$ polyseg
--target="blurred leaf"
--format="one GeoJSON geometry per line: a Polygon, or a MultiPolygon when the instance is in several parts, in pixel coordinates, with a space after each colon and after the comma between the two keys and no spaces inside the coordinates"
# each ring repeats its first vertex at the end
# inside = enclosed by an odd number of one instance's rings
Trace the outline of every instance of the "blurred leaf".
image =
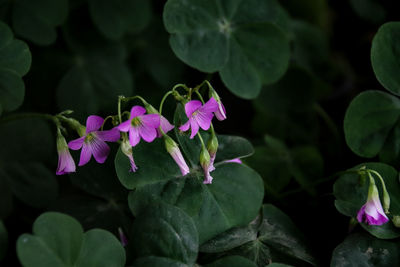
{"type": "Polygon", "coordinates": [[[347,109],[344,120],[344,130],[346,142],[353,152],[360,156],[370,158],[376,156],[382,148],[391,130],[397,122],[400,114],[400,100],[386,93],[378,91],[365,91],[354,98],[347,109]]]}
{"type": "Polygon", "coordinates": [[[377,239],[365,234],[354,234],[347,237],[344,242],[335,248],[332,255],[331,267],[340,266],[346,267],[355,266],[371,267],[376,266],[385,267],[400,266],[400,261],[398,251],[400,250],[398,243],[387,241],[377,239]]]}
{"type": "Polygon", "coordinates": [[[112,110],[114,109],[119,95],[123,95],[127,96],[132,95],[132,91],[133,85],[132,76],[127,66],[124,62],[125,56],[125,49],[120,45],[107,45],[102,46],[98,46],[87,52],[88,47],[76,47],[77,51],[77,55],[75,59],[75,64],[65,75],[60,82],[57,89],[57,102],[60,110],[73,109],[76,115],[82,118],[89,115],[112,110]]]}
{"type": "Polygon", "coordinates": [[[384,7],[382,5],[380,1],[374,0],[350,0],[350,2],[351,6],[357,15],[361,18],[365,20],[370,21],[377,24],[382,23],[385,19],[386,15],[386,11],[384,7]]]}
{"type": "Polygon", "coordinates": [[[229,255],[241,255],[255,262],[259,267],[264,267],[266,262],[282,262],[289,263],[300,260],[316,265],[316,261],[312,255],[305,238],[288,216],[271,204],[263,204],[261,223],[255,220],[246,227],[240,227],[229,230],[208,241],[208,242],[201,246],[201,251],[210,253],[223,252],[229,255]],[[248,240],[244,239],[244,235],[248,237],[248,240]]]}
{"type": "Polygon", "coordinates": [[[371,51],[371,60],[373,69],[378,80],[385,88],[394,94],[400,95],[400,36],[400,22],[388,22],[380,27],[373,40],[371,51]]]}
{"type": "Polygon", "coordinates": [[[1,262],[6,255],[8,244],[8,234],[7,230],[4,225],[2,221],[0,219],[0,260],[1,262]]]}
{"type": "Polygon", "coordinates": [[[281,0],[280,2],[283,6],[290,14],[294,18],[303,20],[322,28],[326,29],[330,27],[331,21],[331,14],[330,6],[327,0],[304,0],[300,1],[294,0],[281,0]]]}
{"type": "Polygon", "coordinates": [[[6,175],[3,170],[4,169],[0,168],[0,219],[4,219],[5,218],[11,213],[13,206],[13,195],[10,187],[8,183],[8,179],[6,179],[6,175]]]}
{"type": "Polygon", "coordinates": [[[221,78],[234,95],[247,99],[255,98],[259,94],[262,84],[270,84],[281,78],[287,69],[289,58],[289,42],[286,32],[288,24],[288,16],[275,0],[263,1],[258,0],[222,2],[193,0],[189,1],[177,0],[169,0],[165,6],[163,15],[165,27],[171,35],[170,44],[177,57],[187,64],[204,72],[211,72],[220,71],[221,78]]]}
{"type": "Polygon", "coordinates": [[[145,257],[134,260],[133,267],[141,267],[145,266],[158,267],[188,267],[188,265],[182,262],[168,258],[163,257],[149,256],[150,257],[145,257]]]}
{"type": "Polygon", "coordinates": [[[80,224],[73,218],[60,213],[49,212],[43,214],[37,218],[33,226],[33,234],[24,234],[19,237],[17,241],[17,254],[23,266],[30,267],[35,267],[74,266],[78,267],[89,266],[102,266],[106,267],[115,266],[124,266],[125,260],[125,253],[123,247],[115,237],[106,231],[98,229],[94,229],[84,233],[80,224]]]}
{"type": "Polygon", "coordinates": [[[144,29],[150,21],[152,14],[151,5],[151,1],[145,0],[116,0],[112,1],[104,0],[89,0],[89,11],[95,25],[105,37],[115,40],[120,39],[127,33],[137,33],[144,29]]]}
{"type": "MultiPolygon", "coordinates": [[[[336,198],[335,205],[338,211],[344,215],[356,218],[359,209],[364,205],[367,200],[369,181],[362,183],[358,174],[345,174],[340,176],[334,185],[333,191],[336,198]]],[[[366,166],[366,168],[375,170],[380,173],[385,182],[388,191],[391,199],[390,212],[389,217],[400,215],[400,185],[398,179],[398,172],[391,166],[381,163],[363,163],[351,169],[356,170],[363,166],[366,166]]],[[[391,222],[389,222],[380,226],[368,225],[361,222],[361,226],[373,235],[379,238],[386,239],[396,238],[400,236],[400,229],[396,228],[391,222]]],[[[381,183],[376,179],[376,184],[380,192],[380,196],[382,196],[381,183]]]]}
{"type": "Polygon", "coordinates": [[[16,33],[24,38],[29,40],[39,45],[49,45],[55,42],[57,35],[55,27],[62,25],[67,18],[69,9],[68,4],[68,0],[38,0],[34,1],[26,0],[15,0],[12,17],[13,27],[16,33]]]}
{"type": "Polygon", "coordinates": [[[12,111],[18,108],[23,102],[25,91],[25,87],[21,77],[27,73],[31,64],[31,54],[27,45],[23,42],[17,39],[14,39],[13,34],[8,26],[2,22],[0,22],[0,116],[2,111],[12,111]]]}
{"type": "Polygon", "coordinates": [[[195,263],[197,257],[199,241],[196,227],[192,219],[184,212],[180,209],[171,205],[163,204],[159,204],[148,207],[148,209],[137,217],[132,227],[133,231],[133,249],[137,257],[157,256],[161,257],[165,257],[191,265],[195,263]]]}
{"type": "Polygon", "coordinates": [[[251,261],[243,257],[237,256],[229,256],[219,259],[212,263],[204,265],[206,267],[223,267],[227,266],[234,267],[254,267],[258,266],[256,265],[251,261]]]}
{"type": "Polygon", "coordinates": [[[397,122],[396,124],[391,130],[380,152],[379,153],[379,160],[384,163],[391,165],[395,167],[400,167],[400,122],[397,122]]]}
{"type": "Polygon", "coordinates": [[[56,199],[58,195],[58,183],[56,179],[55,174],[50,172],[42,163],[34,162],[12,162],[3,167],[4,173],[13,194],[19,199],[26,204],[38,208],[46,207],[56,199]]]}

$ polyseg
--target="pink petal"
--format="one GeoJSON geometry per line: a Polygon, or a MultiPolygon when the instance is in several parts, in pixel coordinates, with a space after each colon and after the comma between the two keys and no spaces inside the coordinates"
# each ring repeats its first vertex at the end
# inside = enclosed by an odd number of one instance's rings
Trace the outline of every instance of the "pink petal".
{"type": "Polygon", "coordinates": [[[190,118],[193,113],[202,106],[202,103],[200,101],[196,100],[192,100],[185,104],[185,112],[188,118],[190,118]]]}
{"type": "Polygon", "coordinates": [[[140,139],[139,132],[137,128],[133,127],[131,129],[130,127],[129,134],[129,140],[132,147],[137,145],[139,143],[140,139]]]}
{"type": "Polygon", "coordinates": [[[68,147],[73,150],[79,150],[82,146],[84,142],[85,136],[84,136],[82,137],[81,137],[77,139],[73,140],[68,143],[68,147]]]}
{"type": "Polygon", "coordinates": [[[82,166],[86,164],[90,161],[92,153],[92,151],[89,145],[85,143],[84,143],[82,147],[81,153],[80,156],[80,160],[78,166],[82,166]]]}
{"type": "Polygon", "coordinates": [[[139,129],[139,133],[142,138],[147,142],[151,142],[157,137],[157,133],[156,128],[150,127],[146,126],[148,125],[143,124],[137,129],[139,129]]]}
{"type": "Polygon", "coordinates": [[[194,137],[197,133],[199,129],[199,126],[195,120],[191,120],[191,134],[190,139],[193,139],[194,137]]]}
{"type": "Polygon", "coordinates": [[[96,138],[92,140],[92,141],[89,145],[92,151],[93,155],[95,159],[98,163],[104,163],[107,158],[108,154],[109,154],[110,150],[109,146],[103,141],[97,138],[96,138]]]}
{"type": "Polygon", "coordinates": [[[123,122],[117,126],[117,130],[118,129],[123,132],[128,132],[131,127],[131,120],[126,120],[128,121],[123,122]]]}
{"type": "Polygon", "coordinates": [[[71,155],[68,150],[64,150],[66,151],[59,152],[58,167],[57,165],[56,175],[61,175],[73,172],[75,172],[76,168],[75,163],[71,155]]]}
{"type": "Polygon", "coordinates": [[[190,118],[187,122],[179,127],[179,130],[184,131],[185,131],[189,130],[191,122],[191,120],[190,118]]]}
{"type": "MultiPolygon", "coordinates": [[[[175,126],[169,123],[169,121],[163,116],[161,116],[160,119],[160,126],[163,132],[166,133],[173,129],[175,126]]],[[[157,137],[161,137],[162,136],[161,131],[160,132],[158,128],[157,131],[157,137]]]]}
{"type": "Polygon", "coordinates": [[[223,162],[227,163],[235,163],[242,164],[242,162],[240,158],[234,158],[236,159],[226,160],[223,162]]]}
{"type": "Polygon", "coordinates": [[[219,107],[217,111],[215,112],[214,113],[216,117],[219,121],[225,120],[227,118],[226,115],[226,111],[224,106],[221,101],[219,104],[219,107]]]}
{"type": "Polygon", "coordinates": [[[102,125],[104,121],[105,120],[101,117],[96,115],[92,115],[88,117],[86,123],[86,133],[90,133],[90,132],[98,130],[102,125]]]}
{"type": "Polygon", "coordinates": [[[128,156],[130,162],[130,166],[131,166],[130,172],[136,172],[136,171],[138,168],[135,163],[134,160],[133,156],[131,155],[128,156]]]}
{"type": "Polygon", "coordinates": [[[130,113],[130,119],[134,118],[135,117],[140,116],[146,113],[146,109],[141,106],[133,106],[130,113]]]}
{"type": "Polygon", "coordinates": [[[148,127],[154,128],[158,128],[160,125],[160,115],[156,114],[148,114],[146,115],[140,116],[141,122],[148,127]]]}
{"type": "Polygon", "coordinates": [[[116,128],[114,128],[110,130],[100,131],[96,132],[96,136],[101,140],[111,142],[115,142],[119,140],[120,138],[120,133],[118,129],[116,128]]]}
{"type": "Polygon", "coordinates": [[[216,100],[212,97],[200,108],[199,107],[199,111],[203,113],[212,113],[218,110],[218,104],[216,100]]]}
{"type": "Polygon", "coordinates": [[[192,117],[194,118],[192,119],[196,120],[197,124],[204,130],[208,130],[210,127],[213,116],[213,113],[205,113],[198,111],[198,113],[192,117]]]}

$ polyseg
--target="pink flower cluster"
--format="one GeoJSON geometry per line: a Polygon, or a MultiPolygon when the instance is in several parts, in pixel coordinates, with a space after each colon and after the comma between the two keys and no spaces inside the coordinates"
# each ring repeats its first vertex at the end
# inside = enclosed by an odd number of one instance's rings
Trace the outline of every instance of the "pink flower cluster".
{"type": "MultiPolygon", "coordinates": [[[[141,106],[132,106],[129,119],[121,123],[117,126],[109,130],[100,130],[104,122],[104,118],[94,115],[92,115],[87,118],[84,134],[82,130],[80,138],[70,141],[67,146],[64,137],[61,136],[57,142],[59,161],[56,173],[58,175],[75,172],[75,163],[68,149],[77,150],[81,149],[79,164],[77,165],[82,166],[88,163],[93,155],[94,159],[99,163],[104,163],[109,155],[110,147],[105,142],[115,142],[121,139],[121,133],[128,133],[130,139],[122,137],[121,149],[124,154],[129,158],[131,167],[129,170],[135,172],[138,168],[135,163],[132,154],[132,148],[139,144],[141,139],[147,142],[152,142],[158,137],[164,137],[167,150],[175,161],[180,169],[183,176],[189,173],[189,168],[186,163],[178,146],[172,139],[165,134],[174,128],[164,116],[154,113],[146,115],[146,109],[141,106]]],[[[218,120],[226,119],[225,109],[219,98],[217,100],[212,97],[203,105],[199,100],[192,100],[185,104],[185,112],[189,120],[178,128],[182,131],[186,131],[191,130],[190,138],[193,139],[200,129],[209,130],[214,114],[218,120]]],[[[204,172],[205,178],[204,183],[211,183],[212,179],[209,173],[215,169],[213,163],[215,158],[216,148],[209,155],[207,161],[200,159],[204,172]]]]}

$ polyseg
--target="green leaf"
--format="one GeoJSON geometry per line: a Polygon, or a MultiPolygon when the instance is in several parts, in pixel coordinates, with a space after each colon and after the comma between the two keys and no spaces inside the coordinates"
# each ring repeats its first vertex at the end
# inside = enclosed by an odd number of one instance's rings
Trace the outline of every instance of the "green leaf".
{"type": "Polygon", "coordinates": [[[105,37],[115,40],[121,39],[126,33],[140,32],[142,30],[147,26],[150,21],[152,13],[151,6],[151,2],[146,0],[117,0],[113,1],[103,0],[89,0],[89,11],[95,25],[105,37]]]}
{"type": "Polygon", "coordinates": [[[395,167],[400,167],[400,122],[396,122],[398,123],[393,127],[388,136],[380,152],[379,153],[379,158],[381,162],[391,165],[395,167]]]}
{"type": "Polygon", "coordinates": [[[204,265],[206,266],[204,267],[223,267],[227,266],[234,267],[254,267],[258,266],[251,261],[243,257],[239,256],[228,256],[223,258],[222,258],[212,263],[204,265]]]}
{"type": "Polygon", "coordinates": [[[378,91],[367,91],[360,94],[352,100],[346,112],[344,120],[344,130],[346,142],[353,152],[360,156],[370,158],[376,156],[382,148],[391,130],[396,124],[400,114],[400,100],[386,93],[378,91]]]}
{"type": "Polygon", "coordinates": [[[134,267],[141,267],[145,266],[158,267],[186,267],[190,266],[186,264],[179,261],[168,258],[162,257],[148,256],[150,257],[145,257],[137,259],[133,264],[134,267]]]}
{"type": "Polygon", "coordinates": [[[16,197],[28,205],[39,208],[47,207],[58,197],[58,183],[56,179],[55,174],[50,172],[47,167],[45,167],[43,163],[33,162],[12,162],[3,167],[4,174],[12,191],[16,197]]]}
{"type": "Polygon", "coordinates": [[[129,198],[129,203],[132,210],[135,215],[140,214],[146,207],[149,203],[162,201],[180,207],[194,219],[198,230],[201,243],[233,227],[246,224],[257,214],[263,198],[263,189],[262,180],[256,172],[249,168],[240,164],[232,163],[218,165],[215,171],[211,173],[214,179],[212,185],[204,185],[202,174],[194,173],[187,176],[137,188],[134,192],[130,193],[129,198]]]}
{"type": "Polygon", "coordinates": [[[98,229],[94,229],[84,233],[82,227],[76,220],[69,216],[59,213],[49,212],[43,214],[37,218],[33,226],[33,234],[24,234],[19,237],[17,241],[17,255],[23,266],[30,267],[51,267],[60,266],[65,267],[69,266],[73,267],[96,266],[124,266],[125,262],[125,253],[123,248],[117,239],[107,231],[98,229]]]}
{"type": "Polygon", "coordinates": [[[7,25],[0,21],[0,116],[2,111],[12,111],[18,108],[23,102],[25,91],[25,87],[21,77],[27,73],[31,64],[31,55],[28,46],[23,42],[14,38],[13,34],[7,25]]]}
{"type": "Polygon", "coordinates": [[[49,45],[55,42],[56,38],[57,38],[56,27],[64,23],[67,17],[69,9],[68,4],[68,0],[39,0],[35,1],[23,0],[16,0],[14,3],[13,13],[12,15],[13,27],[16,33],[24,38],[29,40],[39,45],[49,45]]]}
{"type": "Polygon", "coordinates": [[[10,187],[8,183],[8,179],[6,179],[6,176],[2,168],[0,168],[0,219],[3,219],[7,217],[11,212],[13,208],[13,195],[10,187]]]}
{"type": "Polygon", "coordinates": [[[380,83],[388,90],[394,94],[400,95],[400,43],[399,45],[400,22],[388,22],[380,27],[372,42],[371,57],[372,66],[376,76],[380,83]]]}
{"type": "Polygon", "coordinates": [[[6,255],[8,244],[8,234],[7,230],[4,225],[2,221],[0,219],[0,260],[1,262],[6,255]]]}
{"type": "Polygon", "coordinates": [[[386,15],[386,11],[384,7],[382,5],[380,1],[374,0],[350,0],[351,7],[352,7],[355,12],[359,17],[363,19],[377,24],[382,23],[385,19],[386,15]]]}
{"type": "Polygon", "coordinates": [[[101,111],[110,111],[114,109],[118,95],[132,95],[133,83],[132,76],[125,62],[125,50],[122,46],[109,44],[87,51],[83,49],[77,52],[78,56],[76,57],[75,64],[64,76],[59,83],[57,90],[57,104],[61,110],[70,109],[74,110],[74,114],[82,118],[89,115],[98,113],[101,111]],[[84,56],[79,55],[84,52],[84,56]]]}
{"type": "Polygon", "coordinates": [[[177,57],[187,64],[204,72],[211,72],[220,71],[220,76],[227,87],[236,95],[246,99],[255,98],[260,91],[262,83],[269,84],[276,81],[283,75],[287,68],[289,59],[289,40],[285,31],[288,29],[288,16],[275,0],[263,1],[258,0],[244,1],[219,1],[209,0],[205,1],[193,0],[188,1],[180,0],[168,0],[164,8],[163,19],[167,31],[171,34],[170,45],[177,57]]]}
{"type": "Polygon", "coordinates": [[[333,252],[330,267],[341,266],[345,267],[356,266],[371,267],[376,266],[385,267],[400,266],[400,260],[398,255],[399,247],[398,243],[387,241],[377,239],[365,234],[354,234],[347,237],[344,242],[337,246],[333,252]]]}
{"type": "Polygon", "coordinates": [[[148,207],[146,211],[137,217],[132,227],[133,231],[132,236],[134,236],[133,243],[133,249],[137,257],[157,256],[161,257],[165,257],[185,263],[190,265],[196,262],[199,242],[196,227],[192,219],[184,212],[180,209],[171,205],[163,204],[159,204],[148,207]]]}
{"type": "Polygon", "coordinates": [[[283,262],[288,263],[297,262],[301,260],[316,266],[316,261],[312,255],[304,237],[287,215],[274,206],[266,203],[263,207],[261,219],[256,219],[247,226],[235,228],[223,233],[201,246],[201,251],[212,253],[221,252],[231,255],[241,255],[255,262],[259,266],[265,266],[265,262],[283,262]]]}
{"type": "MultiPolygon", "coordinates": [[[[339,212],[347,216],[356,218],[358,211],[365,203],[367,199],[369,182],[360,180],[359,174],[344,174],[338,178],[334,185],[335,205],[339,212]]],[[[389,208],[390,213],[389,217],[400,215],[400,185],[398,181],[398,172],[391,166],[381,163],[363,163],[352,168],[352,170],[356,170],[363,166],[366,166],[366,168],[375,170],[381,175],[384,180],[391,199],[390,210],[389,208]]],[[[400,237],[400,229],[396,228],[391,222],[386,223],[386,224],[379,226],[368,225],[361,222],[361,226],[373,235],[379,238],[388,239],[400,237]]],[[[377,178],[376,180],[376,184],[380,192],[380,196],[382,196],[381,183],[377,178]]]]}

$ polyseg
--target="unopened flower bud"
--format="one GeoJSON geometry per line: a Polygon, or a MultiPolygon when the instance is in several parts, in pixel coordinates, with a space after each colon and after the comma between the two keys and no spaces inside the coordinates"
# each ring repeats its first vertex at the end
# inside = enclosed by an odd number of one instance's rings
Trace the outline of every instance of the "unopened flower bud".
{"type": "Polygon", "coordinates": [[[206,184],[211,184],[213,179],[213,178],[210,174],[210,156],[208,150],[203,147],[200,154],[200,165],[202,166],[204,174],[204,179],[203,183],[206,184]]]}
{"type": "Polygon", "coordinates": [[[215,170],[214,163],[216,156],[216,155],[218,148],[218,140],[215,134],[213,132],[212,134],[208,141],[207,146],[207,151],[209,152],[210,158],[210,172],[214,170],[215,170]]]}
{"type": "Polygon", "coordinates": [[[170,137],[168,135],[164,135],[165,147],[167,151],[171,156],[179,167],[182,174],[184,176],[189,173],[189,168],[179,148],[177,143],[170,137]]]}
{"type": "Polygon", "coordinates": [[[121,143],[121,150],[128,158],[130,162],[131,169],[129,170],[132,172],[136,172],[136,171],[138,168],[135,163],[133,158],[132,151],[132,147],[128,139],[124,137],[121,143]]]}
{"type": "Polygon", "coordinates": [[[56,142],[57,144],[58,160],[58,164],[56,172],[56,175],[61,175],[74,172],[76,171],[76,166],[74,161],[71,155],[66,141],[64,137],[61,133],[59,129],[58,128],[57,134],[57,138],[56,142]]]}
{"type": "Polygon", "coordinates": [[[219,121],[225,120],[227,118],[226,115],[226,111],[224,105],[223,105],[221,100],[219,96],[215,90],[210,85],[209,92],[209,96],[210,98],[214,98],[217,102],[218,104],[218,108],[214,113],[216,117],[219,121]]]}

